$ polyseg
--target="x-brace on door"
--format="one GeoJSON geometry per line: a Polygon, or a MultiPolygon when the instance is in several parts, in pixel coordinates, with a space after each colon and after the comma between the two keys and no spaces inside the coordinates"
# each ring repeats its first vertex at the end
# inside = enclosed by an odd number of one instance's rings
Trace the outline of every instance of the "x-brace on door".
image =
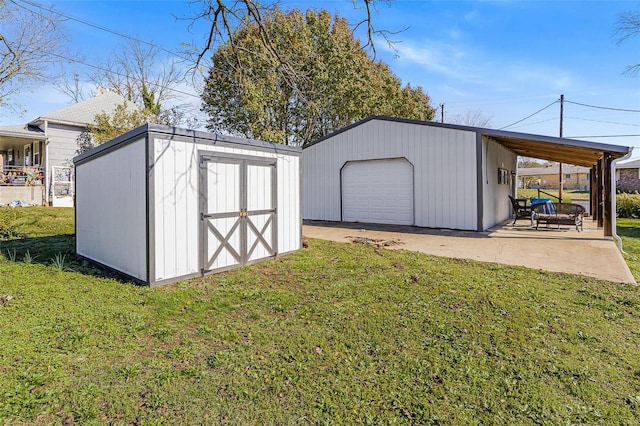
{"type": "Polygon", "coordinates": [[[266,258],[275,256],[277,252],[276,164],[275,160],[244,156],[218,156],[205,154],[201,156],[200,167],[200,191],[201,243],[201,267],[202,273],[227,269],[266,258]]]}

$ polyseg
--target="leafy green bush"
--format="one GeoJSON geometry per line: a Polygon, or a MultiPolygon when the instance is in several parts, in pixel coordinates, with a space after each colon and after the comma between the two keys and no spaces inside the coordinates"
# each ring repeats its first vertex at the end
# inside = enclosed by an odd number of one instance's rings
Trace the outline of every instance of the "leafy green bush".
{"type": "Polygon", "coordinates": [[[617,217],[624,218],[640,218],[640,194],[621,193],[616,195],[616,205],[617,217]]]}

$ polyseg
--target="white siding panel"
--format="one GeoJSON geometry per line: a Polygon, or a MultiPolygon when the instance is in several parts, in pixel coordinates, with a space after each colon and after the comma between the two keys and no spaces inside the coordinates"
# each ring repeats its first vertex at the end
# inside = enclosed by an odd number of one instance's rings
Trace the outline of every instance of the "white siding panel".
{"type": "Polygon", "coordinates": [[[249,164],[247,167],[247,210],[263,210],[272,208],[272,196],[271,167],[260,166],[249,164]]]}
{"type": "Polygon", "coordinates": [[[477,230],[476,132],[417,124],[382,120],[371,120],[307,148],[303,152],[303,214],[305,219],[336,221],[340,220],[341,205],[340,194],[340,171],[346,162],[351,161],[391,158],[405,158],[414,165],[415,199],[415,226],[427,227],[477,230]]]}
{"type": "Polygon", "coordinates": [[[141,139],[89,162],[79,165],[76,170],[77,194],[76,223],[77,253],[142,280],[146,280],[146,213],[145,140],[141,139]]]}
{"type": "Polygon", "coordinates": [[[279,156],[277,161],[278,191],[277,199],[278,205],[278,252],[284,253],[296,250],[301,247],[301,229],[302,225],[301,208],[300,156],[279,156]]]}
{"type": "Polygon", "coordinates": [[[513,183],[510,178],[510,185],[498,184],[498,168],[506,169],[510,172],[516,170],[517,158],[516,154],[503,147],[503,146],[485,137],[482,142],[483,154],[483,227],[487,229],[509,218],[510,214],[510,203],[508,196],[514,193],[513,183]]]}
{"type": "Polygon", "coordinates": [[[277,159],[278,205],[278,252],[288,252],[301,248],[300,230],[301,225],[300,208],[299,156],[273,151],[255,150],[250,147],[232,147],[178,140],[165,140],[157,137],[154,141],[154,179],[155,185],[153,189],[155,204],[155,266],[156,279],[170,279],[186,275],[195,274],[200,272],[199,244],[200,237],[199,198],[199,164],[198,151],[225,154],[232,154],[277,159]]]}
{"type": "Polygon", "coordinates": [[[46,151],[48,155],[48,159],[43,159],[41,162],[43,166],[47,162],[48,169],[46,171],[47,199],[51,199],[51,172],[53,166],[61,166],[68,167],[76,154],[78,149],[76,138],[81,134],[84,129],[79,127],[56,124],[49,124],[47,128],[47,136],[49,140],[46,151]]]}
{"type": "MultiPolygon", "coordinates": [[[[247,242],[248,260],[252,261],[271,256],[269,252],[263,243],[258,238],[258,234],[250,227],[247,228],[247,242]]],[[[266,214],[254,215],[250,216],[251,223],[255,226],[258,232],[261,232],[264,228],[264,232],[261,234],[267,243],[268,244],[271,242],[274,223],[272,222],[267,225],[267,221],[270,215],[266,214]]]]}
{"type": "MultiPolygon", "coordinates": [[[[247,211],[269,210],[272,209],[272,185],[277,183],[272,181],[272,167],[259,165],[247,164],[247,211]]],[[[272,234],[275,224],[272,222],[267,222],[271,214],[249,214],[250,223],[255,226],[257,232],[249,226],[247,230],[247,248],[249,256],[247,260],[251,261],[271,256],[265,245],[258,239],[258,234],[262,235],[268,245],[272,243],[272,234]]]]}

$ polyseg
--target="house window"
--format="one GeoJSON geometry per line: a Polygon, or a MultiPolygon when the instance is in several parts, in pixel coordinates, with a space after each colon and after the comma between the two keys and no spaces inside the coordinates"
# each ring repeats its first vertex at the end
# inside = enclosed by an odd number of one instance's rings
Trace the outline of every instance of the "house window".
{"type": "Polygon", "coordinates": [[[617,183],[620,179],[620,170],[616,170],[615,175],[615,179],[617,183]]]}
{"type": "Polygon", "coordinates": [[[14,165],[14,151],[13,149],[9,149],[7,152],[7,165],[14,165]]]}
{"type": "Polygon", "coordinates": [[[34,142],[33,147],[33,166],[40,166],[41,155],[40,152],[41,146],[41,142],[34,142]]]}
{"type": "Polygon", "coordinates": [[[501,168],[498,168],[498,184],[510,185],[509,184],[509,171],[505,169],[501,168]]]}
{"type": "Polygon", "coordinates": [[[31,144],[30,144],[24,146],[24,166],[30,166],[31,164],[31,149],[32,151],[31,144]]]}
{"type": "Polygon", "coordinates": [[[571,174],[570,173],[566,173],[568,174],[565,174],[565,179],[569,179],[571,178],[571,174]]]}

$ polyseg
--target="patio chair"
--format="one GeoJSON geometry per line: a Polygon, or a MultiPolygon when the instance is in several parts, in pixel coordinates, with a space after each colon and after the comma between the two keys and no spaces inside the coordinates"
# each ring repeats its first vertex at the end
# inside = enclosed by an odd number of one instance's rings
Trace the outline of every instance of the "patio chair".
{"type": "Polygon", "coordinates": [[[527,199],[517,199],[511,196],[509,196],[515,216],[512,225],[514,225],[519,218],[525,218],[529,219],[531,216],[531,206],[527,206],[527,199]]]}

